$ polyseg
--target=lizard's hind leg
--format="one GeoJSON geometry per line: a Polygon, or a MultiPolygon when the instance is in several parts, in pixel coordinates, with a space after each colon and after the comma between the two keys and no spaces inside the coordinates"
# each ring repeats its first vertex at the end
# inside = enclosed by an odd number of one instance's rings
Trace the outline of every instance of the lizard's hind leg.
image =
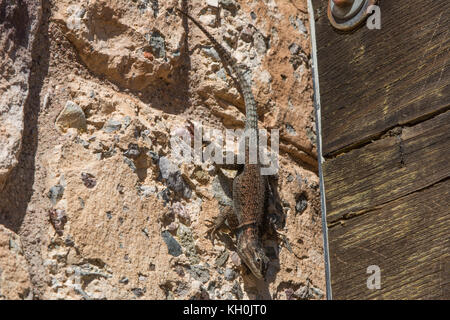
{"type": "Polygon", "coordinates": [[[265,214],[268,221],[274,228],[279,229],[284,226],[285,219],[284,212],[280,196],[278,192],[278,176],[274,175],[266,176],[266,191],[267,189],[265,203],[266,210],[265,214]]]}
{"type": "Polygon", "coordinates": [[[265,230],[270,234],[274,234],[288,250],[292,253],[292,249],[286,235],[281,232],[277,230],[283,227],[285,220],[284,211],[281,203],[281,199],[278,192],[278,176],[271,175],[266,177],[266,213],[265,211],[266,225],[269,230],[265,230]]]}

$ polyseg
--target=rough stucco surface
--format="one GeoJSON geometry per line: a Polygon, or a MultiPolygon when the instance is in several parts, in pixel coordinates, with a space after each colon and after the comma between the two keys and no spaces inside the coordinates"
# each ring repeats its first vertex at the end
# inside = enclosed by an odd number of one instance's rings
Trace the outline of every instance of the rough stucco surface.
{"type": "Polygon", "coordinates": [[[0,225],[0,299],[25,299],[30,297],[31,289],[31,285],[30,276],[27,269],[27,264],[23,254],[20,237],[13,232],[0,225]]]}
{"type": "MultiPolygon", "coordinates": [[[[87,0],[83,1],[60,0],[43,3],[42,18],[33,48],[29,47],[22,60],[15,59],[26,71],[29,62],[33,62],[29,76],[18,81],[29,87],[28,99],[16,103],[23,106],[19,117],[16,138],[22,146],[20,153],[6,148],[2,139],[1,152],[17,159],[15,167],[8,171],[0,197],[0,298],[22,299],[323,299],[325,286],[310,63],[309,25],[305,1],[238,1],[232,0],[208,1],[87,0]],[[287,236],[291,251],[282,242],[267,238],[264,244],[271,260],[266,281],[257,281],[240,263],[233,244],[234,236],[224,228],[213,244],[207,236],[208,223],[231,201],[226,186],[235,171],[217,170],[209,163],[178,163],[171,153],[171,138],[191,129],[193,123],[220,130],[242,128],[244,118],[244,105],[235,84],[211,45],[196,27],[169,9],[176,6],[186,9],[206,26],[245,68],[259,106],[260,127],[280,130],[280,144],[278,189],[285,222],[278,231],[287,236]]],[[[1,91],[16,76],[6,72],[2,63],[1,91]]],[[[15,102],[9,95],[2,93],[2,99],[15,102]]]]}

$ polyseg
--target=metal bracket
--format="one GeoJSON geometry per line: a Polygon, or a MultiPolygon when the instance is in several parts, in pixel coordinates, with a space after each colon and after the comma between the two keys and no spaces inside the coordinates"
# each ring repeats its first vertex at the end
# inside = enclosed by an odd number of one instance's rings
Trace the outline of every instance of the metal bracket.
{"type": "Polygon", "coordinates": [[[333,27],[339,30],[344,31],[349,31],[354,29],[357,27],[367,18],[368,14],[367,10],[371,5],[375,5],[377,2],[377,0],[329,0],[328,7],[328,16],[329,20],[333,27]]]}

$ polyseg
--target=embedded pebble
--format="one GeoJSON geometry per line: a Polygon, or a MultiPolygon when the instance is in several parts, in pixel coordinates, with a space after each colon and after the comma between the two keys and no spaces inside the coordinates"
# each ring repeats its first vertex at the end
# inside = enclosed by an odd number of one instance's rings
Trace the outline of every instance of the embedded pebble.
{"type": "Polygon", "coordinates": [[[156,186],[151,186],[143,185],[138,187],[139,188],[138,193],[143,196],[145,197],[149,197],[150,195],[155,194],[157,190],[156,186]]]}
{"type": "Polygon", "coordinates": [[[144,295],[145,291],[145,289],[139,288],[135,288],[131,289],[131,290],[136,297],[140,297],[144,295]]]}
{"type": "Polygon", "coordinates": [[[161,234],[162,237],[168,248],[168,253],[172,255],[173,256],[178,256],[182,254],[182,249],[180,245],[171,234],[167,231],[163,231],[161,234]]]}
{"type": "Polygon", "coordinates": [[[289,47],[289,49],[292,55],[294,55],[298,54],[299,50],[300,52],[300,48],[296,43],[292,43],[289,47]]]}
{"type": "Polygon", "coordinates": [[[133,160],[130,159],[126,157],[123,158],[123,159],[125,163],[129,166],[134,173],[138,172],[137,171],[136,165],[134,164],[133,160]]]}
{"type": "Polygon", "coordinates": [[[179,240],[181,245],[185,248],[185,255],[190,259],[188,260],[192,263],[198,263],[199,261],[197,254],[193,237],[193,234],[191,229],[183,224],[180,223],[178,228],[177,231],[177,236],[179,240]]]}
{"type": "Polygon", "coordinates": [[[183,219],[187,220],[191,219],[190,218],[189,212],[186,209],[180,202],[177,202],[172,205],[172,209],[176,216],[183,219]]]}
{"type": "Polygon", "coordinates": [[[121,129],[122,125],[122,124],[120,121],[111,119],[104,124],[103,129],[106,133],[109,133],[117,131],[121,129]]]}
{"type": "Polygon", "coordinates": [[[229,268],[226,268],[224,275],[224,278],[229,281],[235,280],[234,279],[236,276],[236,272],[233,270],[229,268]]]}
{"type": "Polygon", "coordinates": [[[58,184],[50,188],[48,195],[48,196],[54,206],[62,197],[64,192],[64,188],[62,185],[58,184]]]}
{"type": "Polygon", "coordinates": [[[294,295],[300,299],[304,300],[309,298],[310,294],[309,286],[305,285],[304,286],[300,286],[300,288],[295,291],[294,294],[294,295]]]}
{"type": "Polygon", "coordinates": [[[56,124],[60,127],[65,128],[73,128],[81,130],[86,130],[86,118],[84,113],[82,109],[78,105],[71,101],[67,101],[66,105],[59,115],[56,120],[56,124]]]}
{"type": "Polygon", "coordinates": [[[125,116],[122,120],[123,125],[125,129],[129,126],[131,122],[131,118],[129,116],[125,116]]]}
{"type": "Polygon", "coordinates": [[[204,283],[208,282],[210,278],[209,270],[204,266],[200,265],[191,265],[189,270],[188,271],[194,279],[195,279],[204,283]]]}
{"type": "Polygon", "coordinates": [[[308,202],[305,195],[303,194],[302,194],[297,198],[296,203],[296,207],[295,205],[296,211],[297,213],[301,213],[307,208],[308,202]]]}
{"type": "Polygon", "coordinates": [[[165,41],[164,37],[158,30],[152,32],[148,38],[149,44],[152,49],[152,54],[157,58],[163,58],[166,56],[165,45],[165,41]]]}
{"type": "Polygon", "coordinates": [[[212,47],[206,47],[202,49],[204,53],[210,57],[215,61],[220,61],[220,57],[216,50],[212,47]]]}
{"type": "Polygon", "coordinates": [[[131,158],[132,159],[136,159],[139,157],[140,153],[140,152],[139,148],[137,144],[130,143],[128,146],[128,149],[123,153],[125,157],[131,158]]]}
{"type": "Polygon", "coordinates": [[[238,7],[238,5],[235,0],[220,0],[220,2],[223,8],[233,13],[233,14],[237,11],[238,7]]]}
{"type": "Polygon", "coordinates": [[[159,167],[161,176],[165,181],[168,187],[174,191],[175,193],[180,195],[188,199],[191,197],[192,193],[191,189],[182,176],[181,172],[177,166],[171,162],[168,158],[163,156],[159,160],[159,167]]]}
{"type": "Polygon", "coordinates": [[[119,283],[124,284],[128,284],[129,280],[127,277],[122,277],[119,281],[119,283]]]}
{"type": "Polygon", "coordinates": [[[84,184],[87,188],[91,188],[95,187],[96,183],[96,179],[95,178],[92,174],[83,172],[81,174],[81,178],[84,184]]]}
{"type": "Polygon", "coordinates": [[[219,0],[206,0],[206,4],[209,6],[215,7],[217,8],[219,4],[219,0]]]}

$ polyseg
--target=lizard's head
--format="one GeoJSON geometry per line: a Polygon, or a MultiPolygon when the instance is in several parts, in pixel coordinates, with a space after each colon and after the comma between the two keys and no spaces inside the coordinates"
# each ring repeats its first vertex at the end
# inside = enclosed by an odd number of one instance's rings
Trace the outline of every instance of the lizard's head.
{"type": "Polygon", "coordinates": [[[238,254],[255,277],[259,279],[264,279],[265,274],[268,266],[269,260],[264,251],[259,244],[255,241],[251,241],[241,245],[239,251],[238,249],[238,254]]]}

